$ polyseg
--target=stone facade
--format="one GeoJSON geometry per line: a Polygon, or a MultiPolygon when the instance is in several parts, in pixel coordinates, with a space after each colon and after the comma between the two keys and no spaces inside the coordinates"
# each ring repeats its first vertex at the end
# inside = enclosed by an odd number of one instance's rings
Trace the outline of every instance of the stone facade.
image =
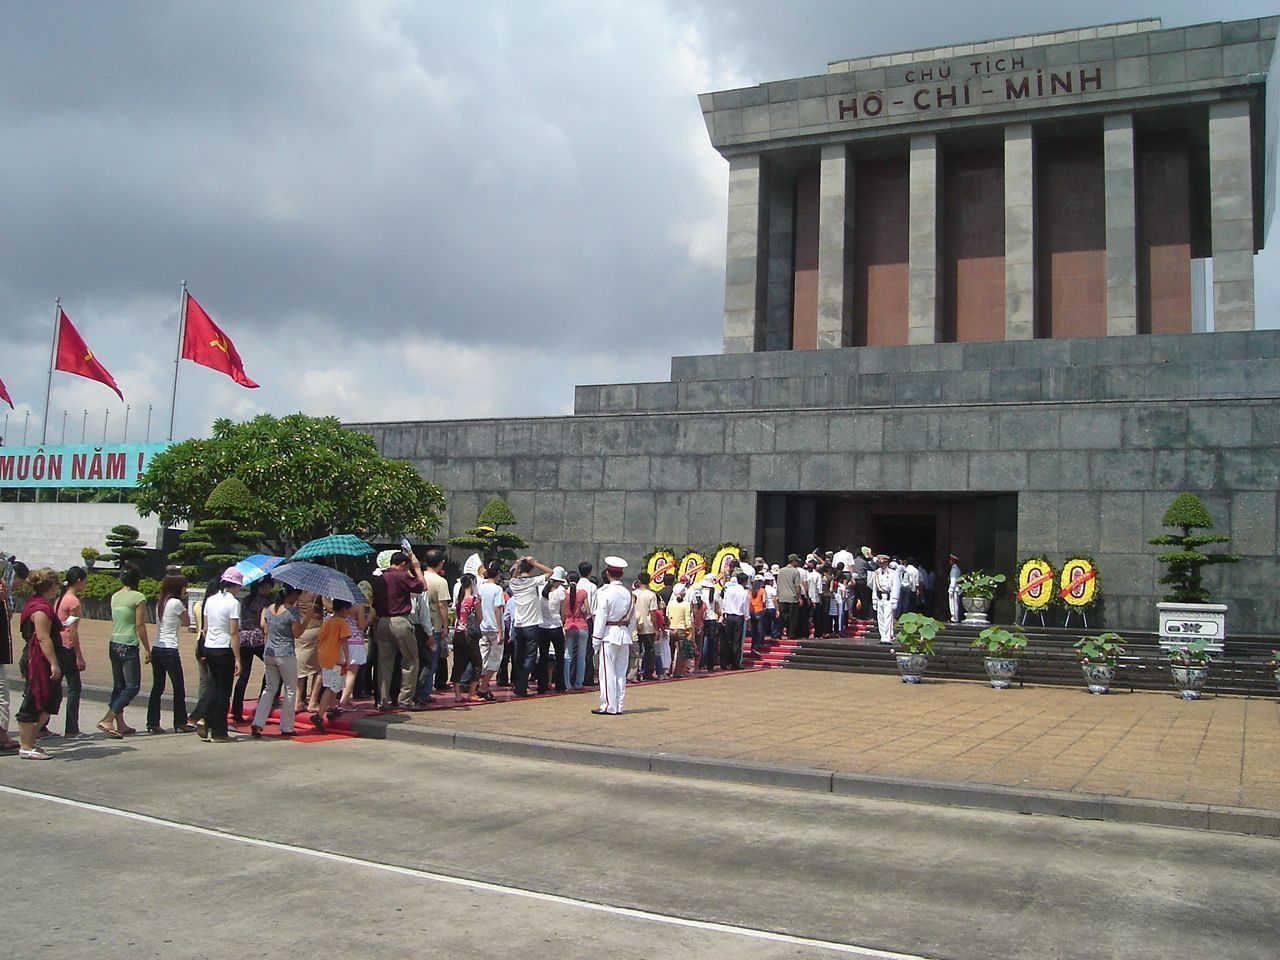
{"type": "Polygon", "coordinates": [[[1210,575],[1215,596],[1230,604],[1233,632],[1273,632],[1280,610],[1277,512],[1280,481],[1280,331],[1140,336],[755,353],[674,358],[671,382],[580,386],[573,417],[363,425],[386,455],[413,461],[450,501],[445,533],[458,533],[493,494],[507,498],[539,556],[568,564],[614,552],[636,560],[657,545],[706,548],[734,539],[755,550],[762,537],[761,502],[770,493],[1016,494],[1016,554],[1044,553],[1059,561],[1078,551],[1095,557],[1102,571],[1108,626],[1153,629],[1159,568],[1147,542],[1172,498],[1184,489],[1199,492],[1245,562],[1210,575]]]}
{"type": "MultiPolygon", "coordinates": [[[[711,144],[730,162],[728,258],[724,337],[725,352],[965,340],[964,331],[995,331],[982,295],[958,306],[946,298],[959,265],[943,268],[941,245],[949,214],[981,223],[1005,211],[1005,338],[1010,339],[1192,331],[1190,260],[1212,256],[1216,330],[1248,330],[1254,327],[1253,253],[1261,248],[1274,200],[1274,84],[1277,17],[1165,29],[1155,19],[834,62],[824,74],[701,95],[700,100],[711,144]],[[869,317],[860,316],[853,260],[863,232],[885,238],[905,231],[910,254],[899,292],[873,291],[869,317]],[[784,255],[774,247],[799,239],[802,206],[788,203],[819,170],[822,182],[816,303],[798,294],[809,279],[795,263],[793,284],[786,284],[784,255]],[[941,189],[947,168],[997,148],[1005,154],[1004,204],[992,197],[989,211],[971,204],[949,207],[941,189]],[[872,211],[853,201],[862,170],[897,157],[909,163],[909,214],[900,224],[893,204],[872,211]],[[1175,240],[1166,235],[1170,214],[1139,203],[1140,167],[1153,151],[1191,177],[1163,185],[1163,203],[1189,234],[1175,240]],[[1159,235],[1158,288],[1140,268],[1140,244],[1159,235]],[[770,264],[769,284],[759,283],[762,261],[770,264]],[[778,318],[792,311],[790,337],[778,318]]],[[[897,253],[882,240],[871,261],[893,263],[897,253]]]]}

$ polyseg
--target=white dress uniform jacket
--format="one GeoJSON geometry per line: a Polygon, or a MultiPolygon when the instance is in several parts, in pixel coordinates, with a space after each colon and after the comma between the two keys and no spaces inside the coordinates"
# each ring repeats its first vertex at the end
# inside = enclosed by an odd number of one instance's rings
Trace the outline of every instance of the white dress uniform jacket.
{"type": "Polygon", "coordinates": [[[593,625],[593,639],[595,643],[600,694],[600,712],[619,715],[623,709],[629,652],[634,625],[634,596],[621,582],[612,581],[596,591],[593,625]]]}

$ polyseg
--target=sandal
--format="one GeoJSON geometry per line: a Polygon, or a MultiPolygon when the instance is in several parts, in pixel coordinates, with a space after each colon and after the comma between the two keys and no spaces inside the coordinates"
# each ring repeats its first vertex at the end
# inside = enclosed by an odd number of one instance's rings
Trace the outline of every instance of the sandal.
{"type": "Polygon", "coordinates": [[[137,733],[136,728],[125,726],[124,728],[118,731],[122,736],[132,735],[137,733]]]}
{"type": "Polygon", "coordinates": [[[113,727],[106,726],[104,722],[97,723],[97,729],[104,733],[109,737],[113,739],[123,739],[123,734],[118,731],[113,727]]]}

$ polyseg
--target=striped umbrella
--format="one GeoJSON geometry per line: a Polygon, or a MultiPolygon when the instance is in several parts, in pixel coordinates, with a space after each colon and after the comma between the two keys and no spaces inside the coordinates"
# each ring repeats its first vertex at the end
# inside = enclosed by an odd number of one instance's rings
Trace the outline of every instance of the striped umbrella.
{"type": "Polygon", "coordinates": [[[331,567],[305,562],[289,562],[276,567],[271,574],[275,581],[328,598],[347,601],[356,604],[363,604],[367,602],[363,593],[354,581],[345,574],[331,567]]]}
{"type": "Polygon", "coordinates": [[[246,586],[267,576],[272,569],[284,562],[284,558],[270,555],[259,554],[247,557],[239,562],[234,567],[244,575],[244,582],[246,586]]]}
{"type": "Polygon", "coordinates": [[[346,534],[324,536],[305,544],[289,558],[291,562],[296,561],[337,555],[359,557],[376,553],[374,548],[357,536],[346,534]]]}

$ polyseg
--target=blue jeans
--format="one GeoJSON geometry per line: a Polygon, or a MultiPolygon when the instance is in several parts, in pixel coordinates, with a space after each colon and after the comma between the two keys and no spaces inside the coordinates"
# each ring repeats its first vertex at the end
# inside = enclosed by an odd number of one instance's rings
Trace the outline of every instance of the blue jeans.
{"type": "Polygon", "coordinates": [[[567,687],[572,690],[583,690],[588,639],[587,631],[582,628],[569,628],[565,630],[566,644],[564,659],[564,678],[567,687]]]}
{"type": "Polygon", "coordinates": [[[513,682],[514,693],[518,696],[527,696],[529,680],[535,673],[539,655],[539,626],[516,626],[513,631],[515,643],[513,658],[514,671],[513,682]]]}
{"type": "Polygon", "coordinates": [[[427,658],[420,666],[416,695],[416,699],[420,701],[433,694],[435,687],[435,679],[439,664],[443,638],[443,633],[439,631],[431,631],[433,644],[427,654],[427,658]]]}
{"type": "Polygon", "coordinates": [[[108,710],[117,714],[130,704],[140,690],[141,674],[139,649],[137,645],[125,645],[112,642],[109,648],[109,656],[112,668],[113,687],[108,710]]]}

